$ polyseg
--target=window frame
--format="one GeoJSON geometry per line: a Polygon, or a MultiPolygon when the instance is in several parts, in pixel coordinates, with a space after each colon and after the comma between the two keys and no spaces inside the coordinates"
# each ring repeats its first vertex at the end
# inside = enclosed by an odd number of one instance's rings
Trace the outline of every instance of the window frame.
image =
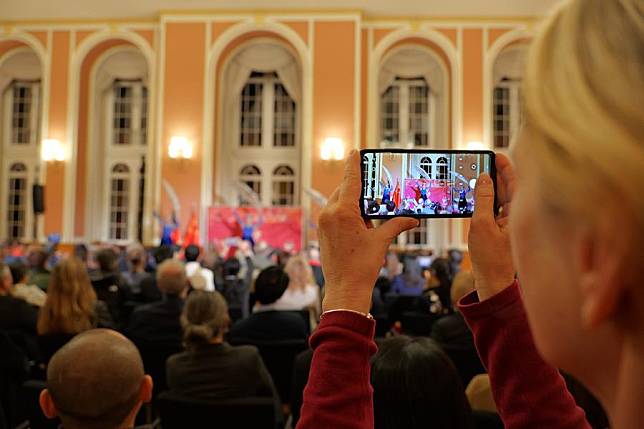
{"type": "Polygon", "coordinates": [[[435,97],[433,96],[431,88],[424,78],[403,78],[397,77],[391,85],[381,94],[379,94],[379,109],[378,128],[380,148],[432,148],[436,139],[435,97]],[[422,88],[427,90],[427,112],[421,112],[426,114],[427,128],[427,145],[418,145],[409,138],[412,136],[411,117],[412,100],[411,93],[412,88],[422,88]],[[383,108],[385,101],[384,97],[391,97],[387,94],[393,90],[398,93],[397,105],[398,109],[397,116],[395,110],[391,116],[392,121],[397,122],[398,128],[395,133],[393,131],[385,130],[383,123],[387,118],[384,117],[385,113],[383,108]],[[391,142],[383,137],[387,134],[398,134],[398,142],[391,142]]]}
{"type": "Polygon", "coordinates": [[[492,144],[495,149],[508,149],[513,139],[520,128],[522,120],[521,95],[521,80],[504,79],[493,87],[492,94],[492,144]],[[498,103],[497,90],[508,90],[507,107],[509,111],[507,115],[497,115],[497,109],[498,103]],[[498,135],[497,121],[507,121],[508,129],[498,135]],[[504,139],[504,145],[497,145],[497,136],[504,139]]]}

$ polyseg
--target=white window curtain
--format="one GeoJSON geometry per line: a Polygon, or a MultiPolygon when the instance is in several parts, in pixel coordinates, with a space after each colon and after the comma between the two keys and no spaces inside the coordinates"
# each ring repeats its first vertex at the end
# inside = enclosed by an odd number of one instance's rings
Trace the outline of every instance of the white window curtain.
{"type": "Polygon", "coordinates": [[[451,142],[447,141],[448,131],[447,115],[448,102],[448,78],[444,67],[435,56],[430,53],[424,48],[416,46],[406,46],[396,50],[384,58],[378,73],[378,99],[395,83],[396,79],[401,79],[423,78],[429,87],[430,134],[429,138],[431,147],[448,148],[451,142]]]}

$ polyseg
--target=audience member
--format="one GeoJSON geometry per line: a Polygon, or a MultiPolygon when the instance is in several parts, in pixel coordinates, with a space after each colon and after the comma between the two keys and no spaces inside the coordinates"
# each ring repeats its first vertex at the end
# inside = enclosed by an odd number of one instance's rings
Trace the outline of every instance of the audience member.
{"type": "Polygon", "coordinates": [[[428,281],[427,288],[437,293],[441,304],[443,313],[450,313],[452,312],[451,285],[450,268],[447,259],[443,258],[436,258],[431,264],[429,268],[431,275],[428,281]]]}
{"type": "Polygon", "coordinates": [[[36,327],[38,316],[38,310],[34,307],[23,300],[12,296],[12,291],[13,285],[11,273],[9,267],[0,261],[0,329],[7,331],[17,331],[31,335],[36,333],[36,327]]]}
{"type": "Polygon", "coordinates": [[[180,323],[180,318],[189,284],[185,272],[184,264],[177,260],[169,259],[159,265],[156,275],[156,284],[164,296],[161,301],[144,305],[135,309],[131,317],[127,332],[129,337],[138,345],[144,345],[157,344],[180,348],[182,341],[182,331],[180,323]]]}
{"type": "Polygon", "coordinates": [[[127,271],[121,273],[124,285],[127,291],[128,298],[135,301],[142,301],[141,297],[143,293],[141,284],[152,276],[145,271],[146,263],[146,253],[144,247],[138,242],[127,247],[126,252],[126,259],[128,267],[127,271]]]}
{"type": "Polygon", "coordinates": [[[309,264],[313,272],[313,275],[317,284],[321,288],[323,288],[325,283],[323,271],[321,265],[319,248],[316,246],[311,246],[308,251],[309,260],[309,264]]]}
{"type": "Polygon", "coordinates": [[[50,273],[47,266],[49,255],[41,246],[35,246],[28,251],[27,258],[27,262],[30,272],[28,284],[34,284],[44,291],[46,291],[49,284],[50,273]]]}
{"type": "Polygon", "coordinates": [[[249,313],[249,297],[253,274],[255,268],[253,258],[252,259],[250,248],[247,248],[244,257],[246,264],[245,274],[243,278],[239,277],[241,269],[241,264],[236,257],[227,258],[223,263],[222,271],[223,275],[223,283],[221,290],[228,304],[231,316],[234,321],[248,317],[249,313]]]}
{"type": "MultiPolygon", "coordinates": [[[[442,317],[433,323],[431,333],[431,337],[440,344],[452,360],[460,375],[463,385],[466,387],[474,376],[486,372],[477,353],[472,334],[463,316],[455,307],[453,313],[442,317]]],[[[451,289],[451,302],[456,303],[464,296],[474,291],[474,280],[471,272],[465,271],[460,271],[455,277],[451,289]]]]}
{"type": "Polygon", "coordinates": [[[181,317],[181,323],[183,330],[183,340],[187,351],[171,356],[167,362],[167,383],[172,392],[194,399],[211,400],[229,399],[256,396],[276,396],[272,380],[256,348],[252,346],[231,346],[223,340],[230,321],[226,303],[220,292],[194,291],[186,300],[181,317]]]}
{"type": "Polygon", "coordinates": [[[399,258],[397,254],[393,252],[388,252],[384,260],[384,265],[381,267],[380,274],[381,277],[385,277],[391,281],[392,283],[395,277],[402,273],[402,265],[399,258]]]}
{"type": "Polygon", "coordinates": [[[276,341],[285,340],[295,340],[300,339],[305,340],[308,334],[304,319],[296,313],[275,310],[273,305],[284,293],[288,286],[289,277],[280,267],[268,267],[260,272],[255,282],[255,295],[258,302],[252,315],[235,323],[232,327],[230,333],[230,338],[235,341],[244,340],[272,340],[276,341]]]}
{"type": "Polygon", "coordinates": [[[316,321],[320,311],[320,290],[314,280],[312,270],[306,258],[302,255],[296,255],[289,259],[284,270],[289,277],[289,281],[287,289],[278,300],[274,303],[273,308],[277,310],[302,310],[309,309],[316,321]]]}
{"type": "Polygon", "coordinates": [[[372,360],[371,383],[373,387],[374,429],[398,429],[453,428],[464,429],[473,427],[471,411],[458,375],[450,360],[435,342],[427,338],[412,338],[405,336],[398,336],[387,339],[380,343],[378,351],[372,360]]]}
{"type": "Polygon", "coordinates": [[[118,255],[112,248],[105,248],[97,251],[94,258],[99,269],[91,273],[91,283],[97,295],[98,299],[106,303],[114,321],[119,327],[121,322],[121,313],[123,305],[126,300],[126,292],[123,287],[123,281],[118,270],[118,255]]]}
{"type": "Polygon", "coordinates": [[[425,283],[420,265],[415,257],[408,257],[404,262],[402,273],[393,278],[392,287],[393,293],[408,296],[418,296],[422,294],[424,289],[425,283]]]}
{"type": "MultiPolygon", "coordinates": [[[[193,244],[186,247],[184,251],[184,255],[186,262],[185,266],[188,279],[190,279],[194,276],[201,276],[206,281],[204,283],[206,291],[215,291],[214,273],[209,269],[201,266],[199,259],[200,255],[200,248],[196,245],[193,244]]],[[[198,289],[193,285],[193,288],[198,289]]]]}
{"type": "Polygon", "coordinates": [[[73,253],[74,257],[75,257],[81,261],[86,265],[88,264],[89,251],[87,245],[80,243],[82,244],[78,244],[74,245],[73,253]]]}
{"type": "Polygon", "coordinates": [[[16,260],[9,266],[13,283],[13,287],[11,291],[11,295],[17,298],[22,299],[28,303],[37,307],[43,307],[47,294],[41,289],[34,285],[28,285],[28,272],[27,267],[21,260],[16,260]]]}
{"type": "Polygon", "coordinates": [[[133,428],[136,416],[142,404],[150,401],[152,396],[152,379],[144,373],[142,361],[138,351],[132,343],[120,334],[112,330],[94,329],[78,335],[63,347],[53,356],[47,369],[47,388],[40,394],[40,405],[45,415],[49,418],[59,417],[65,429],[110,429],[133,428]]]}
{"type": "Polygon", "coordinates": [[[45,303],[40,312],[37,325],[43,361],[47,362],[56,351],[76,334],[97,327],[109,328],[115,326],[105,303],[97,299],[96,294],[90,283],[86,268],[82,261],[72,257],[61,261],[53,270],[45,303]]]}
{"type": "Polygon", "coordinates": [[[173,258],[174,252],[171,246],[163,245],[154,250],[152,257],[153,263],[145,270],[151,275],[143,279],[140,284],[141,294],[136,301],[146,303],[153,303],[162,300],[162,294],[157,286],[156,275],[157,267],[165,261],[173,258]]]}

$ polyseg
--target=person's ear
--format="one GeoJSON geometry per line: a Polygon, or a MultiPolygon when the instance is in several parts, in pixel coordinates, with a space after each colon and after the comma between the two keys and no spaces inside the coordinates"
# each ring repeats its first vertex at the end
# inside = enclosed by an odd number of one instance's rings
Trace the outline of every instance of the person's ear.
{"type": "Polygon", "coordinates": [[[147,403],[152,400],[153,386],[153,381],[150,375],[145,375],[142,381],[140,391],[140,399],[142,403],[147,403]]]}
{"type": "Polygon", "coordinates": [[[44,415],[48,418],[52,419],[58,416],[57,410],[49,393],[47,389],[41,391],[39,398],[39,403],[44,415]]]}
{"type": "Polygon", "coordinates": [[[612,239],[601,233],[587,229],[579,236],[577,245],[581,309],[581,323],[584,328],[594,328],[611,319],[616,315],[620,303],[627,292],[627,286],[622,275],[622,259],[620,255],[625,254],[619,250],[619,245],[614,238],[612,239]]]}

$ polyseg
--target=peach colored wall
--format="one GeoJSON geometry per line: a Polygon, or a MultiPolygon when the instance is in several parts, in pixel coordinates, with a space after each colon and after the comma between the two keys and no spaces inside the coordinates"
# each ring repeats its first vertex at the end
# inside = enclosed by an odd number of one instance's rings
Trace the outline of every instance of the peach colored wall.
{"type": "Polygon", "coordinates": [[[512,30],[507,28],[499,29],[493,29],[495,28],[488,30],[488,48],[492,46],[497,39],[506,33],[507,33],[512,30]]]}
{"type": "Polygon", "coordinates": [[[43,31],[32,31],[34,32],[30,32],[30,34],[37,38],[40,42],[43,47],[47,48],[48,43],[47,36],[47,32],[43,31]]]}
{"type": "Polygon", "coordinates": [[[462,132],[464,143],[470,141],[482,141],[483,137],[483,60],[482,29],[463,29],[463,59],[462,63],[463,67],[463,128],[462,132]]]}
{"type": "Polygon", "coordinates": [[[75,36],[76,44],[77,48],[82,43],[84,39],[96,32],[97,31],[88,31],[82,30],[84,31],[77,31],[75,36]]]}
{"type": "Polygon", "coordinates": [[[452,45],[456,47],[457,43],[457,31],[456,29],[446,28],[437,28],[436,30],[446,36],[452,43],[452,45]]]}
{"type": "Polygon", "coordinates": [[[77,148],[76,195],[74,236],[83,236],[85,227],[86,179],[88,143],[90,144],[88,125],[90,80],[90,76],[93,66],[99,57],[109,49],[121,45],[131,45],[131,43],[121,40],[116,39],[102,42],[92,48],[83,61],[81,68],[78,113],[77,144],[77,148]]]}
{"type": "Polygon", "coordinates": [[[360,147],[365,148],[369,146],[367,139],[367,122],[368,108],[367,104],[368,96],[368,71],[369,67],[368,60],[368,54],[369,50],[368,41],[368,30],[364,29],[361,32],[361,101],[360,99],[361,107],[360,127],[361,133],[360,132],[361,138],[360,147]]]}
{"type": "Polygon", "coordinates": [[[308,45],[308,22],[303,22],[287,21],[282,23],[295,31],[301,38],[304,42],[304,43],[308,45]]]}
{"type": "Polygon", "coordinates": [[[6,54],[14,49],[27,46],[23,43],[19,41],[7,40],[9,41],[4,41],[0,42],[0,59],[6,54]]]}
{"type": "MultiPolygon", "coordinates": [[[[204,98],[205,34],[207,23],[166,23],[165,79],[164,86],[162,140],[161,138],[162,163],[161,167],[162,177],[173,186],[179,197],[181,205],[180,222],[182,231],[184,230],[193,206],[198,210],[200,202],[201,162],[202,125],[204,98]],[[195,156],[191,159],[182,161],[169,159],[167,155],[167,146],[172,135],[182,135],[192,140],[195,156]]],[[[171,208],[166,196],[162,194],[162,215],[168,216],[171,208]]]]}
{"type": "MultiPolygon", "coordinates": [[[[70,33],[66,31],[53,31],[53,38],[51,72],[50,80],[52,83],[50,91],[49,120],[49,132],[47,137],[56,139],[68,143],[68,137],[66,128],[68,103],[67,97],[69,72],[68,65],[69,53],[70,33]]],[[[46,214],[44,221],[45,234],[56,233],[62,233],[62,221],[64,194],[64,178],[65,168],[71,168],[63,163],[49,163],[47,167],[45,200],[46,214]]]]}
{"type": "Polygon", "coordinates": [[[150,46],[151,47],[155,46],[154,45],[154,31],[150,30],[135,30],[135,32],[146,40],[150,46]]]}
{"type": "Polygon", "coordinates": [[[211,23],[211,44],[215,42],[223,33],[231,27],[239,23],[238,21],[231,21],[229,22],[219,22],[211,23]]]}
{"type": "Polygon", "coordinates": [[[377,29],[373,31],[373,47],[377,46],[381,40],[389,34],[393,32],[395,30],[389,29],[377,29]]]}
{"type": "Polygon", "coordinates": [[[325,138],[331,136],[339,137],[343,139],[347,148],[353,147],[354,84],[355,26],[353,22],[334,23],[330,22],[316,22],[315,28],[313,87],[313,114],[312,187],[326,195],[330,195],[342,178],[342,162],[325,162],[319,159],[320,146],[325,138]]]}

